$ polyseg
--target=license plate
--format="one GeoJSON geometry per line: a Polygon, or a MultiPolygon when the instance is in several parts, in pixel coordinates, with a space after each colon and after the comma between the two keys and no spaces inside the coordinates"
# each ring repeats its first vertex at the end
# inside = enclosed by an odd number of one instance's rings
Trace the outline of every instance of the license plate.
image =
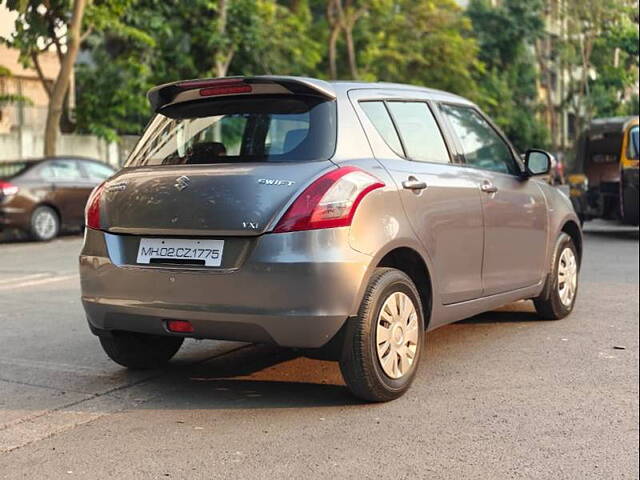
{"type": "Polygon", "coordinates": [[[219,267],[221,264],[224,244],[223,240],[168,239],[156,239],[142,238],[140,242],[137,259],[137,263],[148,264],[153,260],[160,261],[164,260],[173,261],[178,261],[174,263],[189,263],[198,264],[210,267],[219,267]]]}

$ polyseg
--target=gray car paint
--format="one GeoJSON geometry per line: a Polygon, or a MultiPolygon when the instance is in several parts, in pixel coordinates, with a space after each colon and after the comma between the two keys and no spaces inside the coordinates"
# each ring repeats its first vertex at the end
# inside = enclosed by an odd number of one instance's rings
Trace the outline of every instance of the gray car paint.
{"type": "Polygon", "coordinates": [[[396,248],[410,248],[422,256],[432,280],[432,311],[427,313],[430,329],[521,299],[532,298],[542,292],[557,237],[568,222],[579,224],[570,202],[560,192],[533,178],[525,179],[465,167],[455,142],[448,138],[453,160],[451,165],[421,163],[400,159],[383,141],[357,105],[358,98],[404,98],[472,104],[462,98],[442,92],[408,86],[341,82],[330,84],[337,103],[338,131],[335,154],[329,161],[282,165],[245,163],[243,172],[225,172],[223,165],[166,167],[124,170],[109,181],[107,186],[127,181],[126,193],[115,189],[104,198],[105,232],[88,229],[80,259],[82,298],[90,325],[96,333],[117,329],[170,335],[162,322],[167,319],[192,320],[196,337],[268,342],[291,347],[320,347],[333,337],[348,317],[356,315],[369,278],[383,257],[396,248]],[[296,197],[313,180],[335,165],[355,165],[380,178],[386,185],[363,198],[350,227],[279,234],[269,233],[296,197]],[[238,237],[254,237],[239,247],[225,268],[218,270],[190,267],[141,266],[129,260],[141,235],[221,237],[231,241],[238,237]],[[196,176],[199,193],[174,204],[179,194],[169,186],[181,175],[196,176]],[[420,196],[398,185],[410,174],[426,179],[428,187],[420,196]],[[258,193],[258,179],[265,176],[295,180],[291,187],[271,186],[258,193]],[[238,227],[236,215],[259,218],[260,228],[253,231],[238,227]],[[478,189],[484,178],[496,183],[500,189],[493,199],[478,189]],[[225,207],[209,217],[201,206],[211,199],[225,207]],[[227,195],[211,197],[208,181],[227,195]],[[123,232],[135,238],[126,242],[118,239],[123,232]],[[158,205],[150,216],[149,205],[158,205]]]}

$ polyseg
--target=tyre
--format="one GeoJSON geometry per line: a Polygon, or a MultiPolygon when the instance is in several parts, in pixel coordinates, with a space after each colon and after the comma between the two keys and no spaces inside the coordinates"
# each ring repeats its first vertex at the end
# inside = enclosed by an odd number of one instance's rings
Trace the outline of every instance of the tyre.
{"type": "Polygon", "coordinates": [[[60,220],[56,211],[47,206],[39,206],[32,212],[30,223],[30,233],[32,238],[37,241],[49,241],[58,236],[60,228],[60,220]]]}
{"type": "Polygon", "coordinates": [[[166,336],[159,336],[139,333],[127,332],[114,332],[109,335],[99,337],[100,342],[105,352],[112,360],[121,365],[131,369],[152,369],[161,367],[167,364],[170,359],[178,352],[183,342],[183,338],[166,336]]]}
{"type": "Polygon", "coordinates": [[[639,225],[639,212],[640,202],[638,189],[627,186],[622,189],[622,219],[624,224],[629,225],[639,225]]]}
{"type": "Polygon", "coordinates": [[[415,376],[423,349],[424,327],[425,323],[419,294],[412,280],[401,271],[390,268],[378,268],[374,273],[368,285],[358,313],[357,317],[349,319],[345,333],[345,341],[340,362],[340,368],[347,386],[355,396],[365,401],[378,402],[390,401],[401,396],[410,386],[415,376]]]}
{"type": "Polygon", "coordinates": [[[573,309],[578,291],[579,261],[577,250],[571,238],[563,233],[558,239],[552,260],[552,264],[543,293],[539,297],[534,299],[534,305],[539,316],[544,319],[553,320],[561,319],[570,314],[573,309]]]}

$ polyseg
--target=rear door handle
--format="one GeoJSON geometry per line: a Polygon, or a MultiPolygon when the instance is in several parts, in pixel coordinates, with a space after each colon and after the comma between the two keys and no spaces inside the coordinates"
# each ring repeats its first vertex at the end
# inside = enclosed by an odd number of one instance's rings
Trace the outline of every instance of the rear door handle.
{"type": "Polygon", "coordinates": [[[408,189],[413,191],[417,191],[422,190],[427,188],[427,184],[423,181],[418,180],[416,177],[410,176],[407,180],[403,181],[402,184],[403,188],[408,189]]]}
{"type": "Polygon", "coordinates": [[[497,186],[496,186],[492,183],[488,181],[484,181],[480,186],[481,191],[487,193],[496,193],[498,190],[497,186]]]}

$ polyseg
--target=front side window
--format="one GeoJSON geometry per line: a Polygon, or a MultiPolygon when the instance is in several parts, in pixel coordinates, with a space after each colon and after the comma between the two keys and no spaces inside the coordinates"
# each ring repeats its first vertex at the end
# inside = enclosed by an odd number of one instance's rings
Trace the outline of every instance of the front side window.
{"type": "Polygon", "coordinates": [[[639,138],[640,126],[635,126],[630,129],[629,133],[628,146],[628,158],[631,159],[638,160],[639,158],[640,145],[639,144],[639,138]]]}
{"type": "Polygon", "coordinates": [[[446,145],[436,121],[427,104],[423,102],[403,102],[391,101],[387,103],[405,147],[407,156],[414,160],[427,162],[448,163],[450,159],[446,145]]]}
{"type": "Polygon", "coordinates": [[[335,103],[312,97],[295,96],[263,97],[250,96],[243,98],[230,98],[177,104],[164,108],[151,122],[126,163],[125,167],[153,165],[204,164],[254,162],[284,162],[326,160],[333,155],[336,139],[336,124],[335,103]]]}
{"type": "Polygon", "coordinates": [[[461,142],[466,163],[480,169],[516,175],[520,172],[509,147],[485,119],[474,108],[446,104],[442,104],[440,108],[449,121],[455,133],[461,142]]]}

